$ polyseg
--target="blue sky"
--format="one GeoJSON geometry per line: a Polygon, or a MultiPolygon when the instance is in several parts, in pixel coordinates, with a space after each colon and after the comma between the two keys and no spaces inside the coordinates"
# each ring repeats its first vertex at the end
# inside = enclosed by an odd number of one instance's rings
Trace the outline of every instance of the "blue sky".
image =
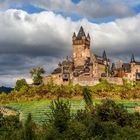
{"type": "MultiPolygon", "coordinates": [[[[28,1],[23,3],[19,5],[19,2],[17,5],[16,0],[14,3],[10,2],[9,3],[9,8],[11,8],[20,9],[25,11],[31,14],[36,13],[38,13],[44,11],[52,11],[58,14],[60,14],[65,17],[69,17],[73,20],[78,20],[84,18],[86,18],[92,22],[99,23],[107,22],[112,21],[116,19],[122,17],[129,17],[132,13],[125,14],[121,17],[119,14],[111,14],[103,16],[91,17],[80,13],[75,11],[75,12],[67,10],[66,8],[64,11],[63,7],[61,10],[61,8],[59,9],[60,4],[59,3],[58,7],[52,8],[48,6],[47,5],[47,0],[46,1],[46,7],[38,4],[36,4],[31,0],[28,1]]],[[[98,6],[107,5],[114,3],[115,6],[115,3],[122,5],[126,7],[133,12],[133,16],[134,15],[139,13],[140,11],[140,1],[138,0],[118,0],[120,2],[117,2],[117,0],[95,0],[96,1],[97,1],[96,3],[98,3],[98,6]],[[99,1],[101,2],[97,2],[99,1]]],[[[80,2],[84,1],[86,4],[86,0],[70,0],[72,1],[70,2],[74,4],[72,5],[78,5],[80,2]]],[[[94,4],[94,1],[94,0],[88,0],[87,1],[88,5],[89,3],[89,8],[91,8],[90,5],[92,3],[89,2],[93,1],[92,4],[93,6],[94,4]]],[[[54,2],[54,0],[51,1],[54,2]]],[[[94,5],[93,7],[94,8],[95,8],[94,5]]],[[[63,6],[63,1],[62,4],[63,6]]],[[[43,1],[45,0],[41,0],[43,1]]],[[[52,0],[48,0],[50,1],[52,0]]],[[[59,1],[61,0],[57,0],[59,1]]],[[[92,9],[91,10],[92,12],[92,9]]],[[[96,10],[95,11],[96,13],[96,10]]],[[[98,13],[98,10],[97,11],[98,13]]]]}
{"type": "Polygon", "coordinates": [[[109,58],[113,61],[121,59],[125,62],[129,62],[132,53],[134,53],[137,61],[140,61],[139,53],[140,51],[140,27],[139,29],[140,21],[140,0],[23,0],[1,0],[0,3],[0,77],[0,86],[14,86],[17,79],[26,78],[30,83],[31,79],[29,74],[29,70],[33,67],[42,67],[46,70],[46,74],[49,74],[55,67],[56,69],[58,63],[63,60],[67,56],[72,56],[72,36],[73,32],[78,32],[80,26],[83,26],[86,34],[89,33],[91,37],[91,52],[101,55],[105,49],[109,58]]]}

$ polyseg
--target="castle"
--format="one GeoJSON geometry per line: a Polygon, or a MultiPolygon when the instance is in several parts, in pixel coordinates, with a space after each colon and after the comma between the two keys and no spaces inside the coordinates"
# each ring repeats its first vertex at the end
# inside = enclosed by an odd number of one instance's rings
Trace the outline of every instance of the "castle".
{"type": "Polygon", "coordinates": [[[91,53],[90,48],[90,35],[88,34],[86,35],[84,31],[83,27],[81,27],[77,35],[74,33],[72,37],[73,53],[72,59],[71,59],[67,57],[65,60],[58,64],[58,66],[50,75],[43,78],[44,84],[47,84],[50,79],[51,78],[55,84],[66,84],[70,83],[84,85],[94,85],[98,83],[100,78],[106,78],[109,82],[111,81],[114,83],[122,83],[122,78],[130,79],[131,80],[135,80],[140,79],[140,62],[136,62],[133,54],[130,63],[119,63],[119,67],[113,63],[110,69],[110,61],[107,56],[105,51],[104,50],[102,56],[100,56],[96,54],[91,53]]]}
{"type": "Polygon", "coordinates": [[[130,63],[125,63],[119,62],[115,65],[113,62],[111,69],[111,72],[113,72],[113,76],[116,77],[118,77],[126,79],[129,81],[140,81],[140,62],[136,61],[134,55],[135,54],[132,54],[130,63]]]}

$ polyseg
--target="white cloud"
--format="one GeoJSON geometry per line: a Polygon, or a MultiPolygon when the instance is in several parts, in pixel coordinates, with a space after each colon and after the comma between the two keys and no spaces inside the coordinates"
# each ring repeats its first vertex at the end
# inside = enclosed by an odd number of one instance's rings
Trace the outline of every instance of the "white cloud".
{"type": "Polygon", "coordinates": [[[133,52],[137,54],[140,50],[140,39],[139,41],[140,33],[140,27],[139,29],[140,21],[140,13],[132,17],[121,19],[117,19],[116,21],[107,23],[97,24],[91,22],[85,19],[77,21],[73,21],[69,18],[65,18],[52,12],[43,12],[36,14],[29,14],[23,11],[19,10],[12,10],[12,9],[4,12],[0,12],[0,59],[0,73],[2,78],[0,82],[2,84],[4,80],[6,84],[11,77],[10,84],[15,82],[16,77],[22,77],[28,73],[31,67],[40,66],[44,67],[48,74],[56,66],[58,62],[67,56],[72,54],[72,35],[75,30],[77,33],[81,25],[84,27],[86,33],[90,32],[91,40],[91,48],[93,52],[97,52],[101,53],[105,49],[110,56],[117,57],[124,57],[133,52]],[[10,75],[10,77],[6,78],[10,75]]]}
{"type": "MultiPolygon", "coordinates": [[[[131,15],[134,13],[133,9],[127,4],[128,0],[127,2],[123,2],[122,0],[104,0],[106,1],[100,0],[82,0],[77,4],[74,3],[70,0],[42,0],[38,1],[30,0],[31,3],[36,6],[39,7],[43,8],[48,10],[61,11],[72,13],[75,13],[79,15],[91,18],[98,18],[107,17],[111,16],[122,17],[126,16],[131,15]]],[[[132,3],[129,2],[130,6],[132,3]]]]}
{"type": "Polygon", "coordinates": [[[36,7],[42,8],[44,9],[56,11],[61,12],[70,13],[74,13],[78,15],[87,17],[92,19],[93,18],[99,18],[113,16],[118,17],[122,17],[129,16],[133,14],[134,14],[134,7],[140,4],[140,1],[138,0],[98,0],[82,0],[78,3],[73,3],[72,0],[23,0],[1,0],[0,5],[0,9],[2,10],[7,9],[13,7],[19,7],[17,8],[27,5],[33,5],[36,7]]]}

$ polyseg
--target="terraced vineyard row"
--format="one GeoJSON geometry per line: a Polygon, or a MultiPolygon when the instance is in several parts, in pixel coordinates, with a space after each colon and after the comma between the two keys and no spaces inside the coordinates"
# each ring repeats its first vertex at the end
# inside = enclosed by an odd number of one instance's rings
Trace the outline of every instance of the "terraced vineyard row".
{"type": "MultiPolygon", "coordinates": [[[[44,122],[46,122],[51,110],[50,109],[50,101],[46,100],[42,101],[33,101],[26,103],[13,103],[5,105],[5,107],[7,107],[17,111],[20,113],[20,119],[21,121],[25,121],[29,113],[33,114],[32,115],[32,118],[34,122],[41,124],[44,122]]],[[[80,109],[84,109],[85,104],[84,101],[73,101],[71,104],[71,111],[72,113],[76,112],[76,110],[80,109]]]]}
{"type": "MultiPolygon", "coordinates": [[[[21,121],[25,121],[29,113],[33,114],[32,115],[32,118],[35,123],[42,124],[42,123],[47,121],[48,117],[48,114],[49,116],[51,110],[50,109],[50,105],[51,101],[49,100],[43,100],[39,101],[32,101],[21,103],[10,103],[6,105],[5,106],[14,110],[18,111],[20,114],[20,119],[21,121]]],[[[79,109],[84,109],[85,105],[85,102],[82,100],[71,100],[71,112],[74,113],[79,109]]],[[[139,102],[125,102],[121,101],[121,102],[119,101],[118,103],[123,103],[126,108],[127,108],[129,112],[133,112],[135,108],[135,107],[139,105],[139,102]]],[[[98,104],[102,101],[97,100],[93,102],[95,103],[93,104],[98,104]]]]}

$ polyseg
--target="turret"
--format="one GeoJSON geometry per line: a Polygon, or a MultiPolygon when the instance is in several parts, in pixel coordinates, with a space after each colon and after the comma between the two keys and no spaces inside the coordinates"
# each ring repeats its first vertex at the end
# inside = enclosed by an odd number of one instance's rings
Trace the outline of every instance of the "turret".
{"type": "Polygon", "coordinates": [[[102,57],[104,65],[109,65],[109,59],[107,57],[105,50],[104,51],[102,57]]]}
{"type": "Polygon", "coordinates": [[[135,63],[135,59],[134,54],[132,54],[131,59],[131,63],[135,63]]]}
{"type": "Polygon", "coordinates": [[[104,61],[107,61],[107,56],[105,50],[104,51],[102,56],[104,61]]]}
{"type": "Polygon", "coordinates": [[[74,31],[72,38],[72,40],[75,40],[76,39],[76,35],[74,31]]]}
{"type": "Polygon", "coordinates": [[[112,63],[111,70],[111,71],[115,71],[116,69],[115,63],[112,63]]]}
{"type": "Polygon", "coordinates": [[[87,37],[87,39],[90,40],[90,36],[88,32],[87,37]]]}

